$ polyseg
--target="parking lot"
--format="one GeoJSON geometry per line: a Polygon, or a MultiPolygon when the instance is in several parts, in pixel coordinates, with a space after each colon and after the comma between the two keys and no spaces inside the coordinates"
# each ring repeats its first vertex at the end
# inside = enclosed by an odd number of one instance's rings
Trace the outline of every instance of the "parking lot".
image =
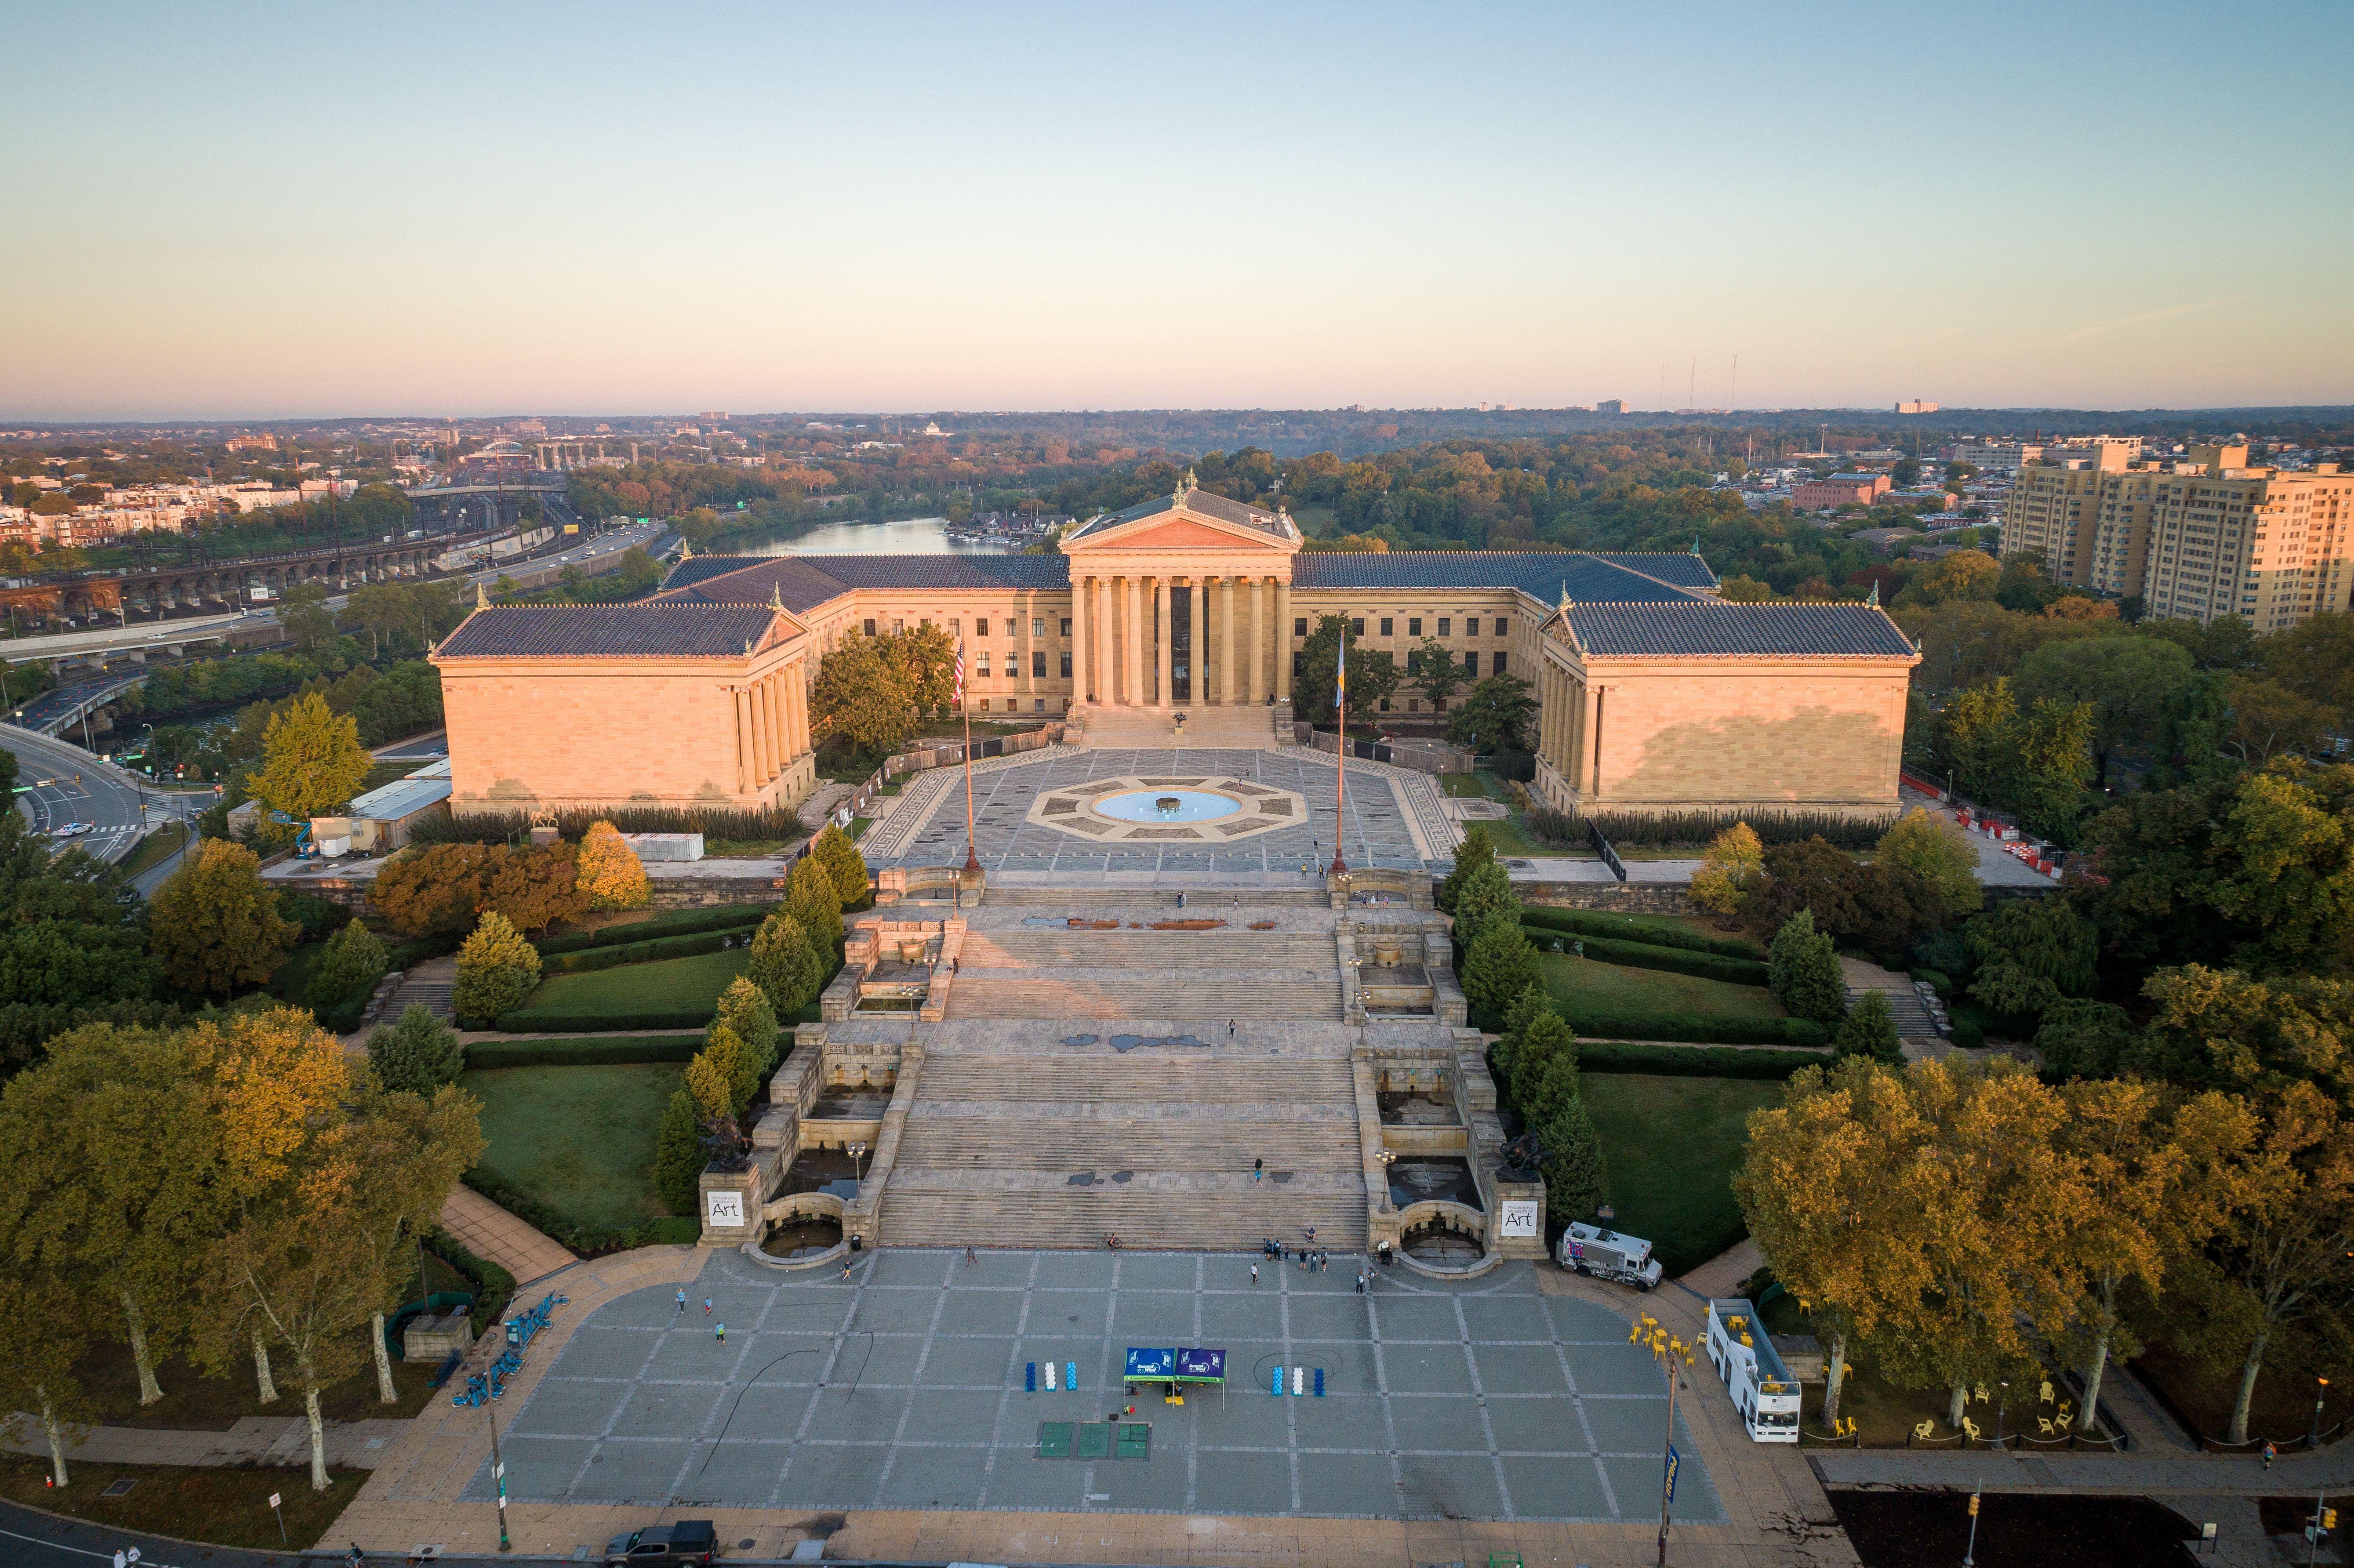
{"type": "MultiPolygon", "coordinates": [[[[681,1315],[667,1287],[617,1298],[579,1326],[521,1409],[500,1409],[510,1494],[521,1501],[832,1509],[1027,1510],[1601,1520],[1656,1519],[1666,1409],[1664,1374],[1628,1337],[1628,1321],[1584,1300],[1539,1295],[1529,1265],[1516,1264],[1459,1287],[1383,1269],[1370,1298],[1353,1291],[1354,1260],[1339,1257],[1321,1274],[1266,1263],[1254,1287],[1246,1255],[1001,1253],[894,1250],[863,1258],[852,1276],[771,1273],[732,1253],[711,1257],[681,1315]],[[1119,1377],[1129,1345],[1224,1348],[1229,1382],[1172,1407],[1154,1391],[1126,1397],[1119,1377]],[[1103,1422],[1130,1404],[1151,1430],[1149,1458],[1038,1458],[1040,1424],[1103,1422]],[[1324,1371],[1326,1395],[1277,1398],[1267,1388],[1278,1365],[1324,1371]],[[1077,1390],[1023,1391],[1026,1363],[1077,1364],[1077,1390]]],[[[1715,1523],[1723,1510],[1679,1418],[1678,1519],[1715,1523]]],[[[493,1494],[487,1466],[468,1486],[470,1499],[493,1494]]],[[[1685,1397],[1717,1395],[1704,1376],[1685,1397]]]]}

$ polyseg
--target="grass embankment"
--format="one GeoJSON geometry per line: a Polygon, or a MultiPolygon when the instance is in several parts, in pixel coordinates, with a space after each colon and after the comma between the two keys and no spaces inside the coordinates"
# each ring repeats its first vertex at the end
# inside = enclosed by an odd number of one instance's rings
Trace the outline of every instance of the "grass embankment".
{"type": "MultiPolygon", "coordinates": [[[[186,1359],[169,1358],[155,1368],[164,1397],[152,1405],[140,1406],[135,1367],[127,1344],[109,1340],[77,1364],[77,1379],[91,1399],[101,1425],[145,1428],[227,1431],[244,1416],[300,1417],[302,1404],[292,1361],[281,1354],[272,1355],[279,1396],[270,1406],[260,1404],[249,1356],[222,1377],[205,1376],[186,1359]]],[[[413,1416],[425,1407],[433,1364],[394,1363],[396,1404],[379,1404],[372,1357],[358,1371],[321,1391],[323,1415],[329,1420],[356,1420],[380,1416],[413,1416]]],[[[471,1291],[472,1286],[436,1260],[434,1289],[471,1291]]],[[[414,1299],[413,1284],[403,1298],[414,1299]]]]}
{"type": "Polygon", "coordinates": [[[538,1032],[655,1027],[651,1019],[663,1018],[662,1026],[697,1027],[713,1016],[718,996],[749,961],[748,946],[724,951],[553,977],[543,981],[521,1009],[502,1018],[503,1028],[538,1032]]]}
{"type": "Polygon", "coordinates": [[[642,1224],[666,1213],[652,1192],[652,1170],[656,1134],[663,1110],[681,1081],[681,1068],[672,1065],[520,1067],[466,1071],[459,1083],[483,1102],[480,1126],[488,1144],[479,1167],[501,1182],[529,1193],[557,1212],[586,1225],[615,1229],[642,1224]]]}
{"type": "MultiPolygon", "coordinates": [[[[2306,1436],[2313,1428],[2317,1375],[2331,1377],[2320,1423],[2325,1432],[2354,1414],[2354,1386],[2343,1369],[2311,1365],[2309,1356],[2296,1354],[2299,1346],[2274,1348],[2260,1373],[2251,1397],[2249,1441],[2271,1440],[2281,1446],[2306,1436]]],[[[2220,1442],[2226,1437],[2242,1370],[2236,1358],[2221,1367],[2209,1366],[2165,1344],[2153,1344],[2135,1362],[2136,1369],[2197,1435],[2220,1442]]]]}
{"type": "Polygon", "coordinates": [[[167,822],[143,837],[130,854],[117,866],[126,877],[134,877],[150,870],[178,852],[186,843],[189,831],[183,822],[167,822]]]}
{"type": "Polygon", "coordinates": [[[1595,1073],[1580,1076],[1584,1097],[1607,1160],[1615,1228],[1651,1241],[1668,1277],[1676,1277],[1738,1243],[1747,1232],[1729,1181],[1746,1148],[1745,1118],[1751,1110],[1779,1104],[1783,1087],[1778,1082],[1595,1073]]]}
{"type": "Polygon", "coordinates": [[[315,1545],[365,1485],[370,1472],[353,1469],[330,1470],[330,1488],[315,1493],[310,1487],[307,1468],[251,1468],[110,1465],[69,1459],[69,1487],[61,1491],[45,1486],[48,1467],[42,1457],[0,1455],[0,1494],[11,1501],[117,1529],[260,1551],[306,1550],[315,1545]],[[115,1499],[101,1495],[120,1479],[133,1482],[127,1494],[115,1499]],[[281,1495],[284,1534],[267,1500],[274,1493],[281,1495]]]}
{"type": "Polygon", "coordinates": [[[1543,954],[1540,959],[1547,991],[1569,1015],[1606,1013],[1612,1015],[1679,1014],[1734,1019],[1774,1020],[1787,1016],[1771,991],[1762,987],[1736,984],[1657,969],[1626,968],[1567,955],[1543,954]]]}

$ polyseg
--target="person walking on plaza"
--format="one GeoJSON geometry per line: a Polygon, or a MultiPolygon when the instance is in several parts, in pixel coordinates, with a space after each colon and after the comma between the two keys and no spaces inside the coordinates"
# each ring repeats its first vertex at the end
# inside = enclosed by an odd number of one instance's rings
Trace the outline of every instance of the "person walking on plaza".
{"type": "Polygon", "coordinates": [[[1254,1263],[1250,1268],[1252,1281],[1255,1287],[1259,1283],[1259,1268],[1257,1264],[1254,1263]]]}
{"type": "Polygon", "coordinates": [[[1263,1158],[1255,1158],[1252,1177],[1253,1184],[1257,1184],[1262,1180],[1264,1166],[1263,1158]]]}
{"type": "Polygon", "coordinates": [[[2262,1453],[2264,1469],[2270,1471],[2276,1455],[2275,1445],[2268,1439],[2264,1446],[2262,1453]]]}
{"type": "Polygon", "coordinates": [[[678,1316],[683,1316],[687,1303],[687,1294],[682,1287],[676,1293],[676,1308],[678,1316]]]}
{"type": "Polygon", "coordinates": [[[1235,1020],[1230,1018],[1229,1024],[1229,1040],[1235,1038],[1236,1034],[1236,1023],[1235,1020]]]}
{"type": "Polygon", "coordinates": [[[724,1321],[717,1321],[715,1326],[716,1339],[717,1343],[724,1345],[726,1330],[724,1321]]]}

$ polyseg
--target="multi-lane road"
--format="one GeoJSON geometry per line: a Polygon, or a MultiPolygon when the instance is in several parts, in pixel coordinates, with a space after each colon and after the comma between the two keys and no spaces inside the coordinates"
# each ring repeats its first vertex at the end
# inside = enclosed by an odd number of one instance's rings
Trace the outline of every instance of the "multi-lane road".
{"type": "MultiPolygon", "coordinates": [[[[19,763],[18,786],[28,787],[15,801],[37,832],[57,836],[57,831],[75,823],[90,824],[90,832],[57,841],[79,846],[97,857],[112,863],[127,855],[145,831],[176,821],[189,821],[214,803],[210,793],[166,791],[101,761],[77,746],[10,725],[0,725],[0,745],[15,754],[19,763]]],[[[134,879],[141,894],[149,893],[175,863],[164,862],[134,879]]]]}

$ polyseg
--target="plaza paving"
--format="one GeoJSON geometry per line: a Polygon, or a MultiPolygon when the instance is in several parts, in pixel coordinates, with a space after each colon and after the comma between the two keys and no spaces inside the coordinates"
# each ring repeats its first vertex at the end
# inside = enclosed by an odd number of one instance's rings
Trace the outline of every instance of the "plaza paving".
{"type": "MultiPolygon", "coordinates": [[[[683,1317],[667,1285],[620,1294],[585,1318],[520,1407],[503,1410],[509,1491],[519,1502],[787,1509],[1004,1510],[1638,1522],[1656,1516],[1665,1379],[1613,1312],[1567,1295],[1542,1294],[1527,1264],[1454,1286],[1383,1269],[1370,1298],[1353,1292],[1354,1259],[1313,1275],[1264,1262],[1255,1288],[1246,1255],[986,1252],[971,1266],[951,1250],[896,1249],[863,1258],[848,1283],[832,1274],[771,1274],[735,1254],[714,1254],[692,1284],[683,1317]],[[1175,1408],[1140,1393],[1133,1419],[1152,1425],[1149,1459],[1036,1458],[1040,1422],[1101,1420],[1123,1404],[1122,1353],[1129,1345],[1225,1348],[1230,1383],[1175,1408]],[[1266,1379],[1277,1364],[1324,1369],[1327,1396],[1272,1397],[1266,1379]],[[1024,1393],[1024,1362],[1078,1363],[1078,1391],[1024,1393]]],[[[1678,1519],[1712,1524],[1725,1516],[1680,1413],[1678,1519]]],[[[465,1489],[470,1500],[491,1495],[486,1465],[465,1489]]]]}
{"type": "MultiPolygon", "coordinates": [[[[1340,769],[1334,760],[1310,749],[1058,747],[977,764],[973,771],[975,840],[978,856],[990,874],[1038,874],[1066,885],[1081,885],[1099,875],[1190,876],[1248,874],[1265,877],[1318,872],[1331,857],[1340,769]],[[1301,793],[1308,808],[1306,822],[1214,847],[1107,845],[1028,819],[1033,800],[1047,790],[1096,779],[1129,777],[1225,776],[1301,793]]],[[[1435,781],[1426,776],[1367,762],[1351,762],[1348,770],[1348,827],[1342,853],[1354,867],[1446,869],[1460,836],[1435,781]]],[[[960,864],[966,851],[963,771],[950,767],[926,772],[910,782],[887,818],[867,832],[861,848],[872,865],[960,864]]]]}

